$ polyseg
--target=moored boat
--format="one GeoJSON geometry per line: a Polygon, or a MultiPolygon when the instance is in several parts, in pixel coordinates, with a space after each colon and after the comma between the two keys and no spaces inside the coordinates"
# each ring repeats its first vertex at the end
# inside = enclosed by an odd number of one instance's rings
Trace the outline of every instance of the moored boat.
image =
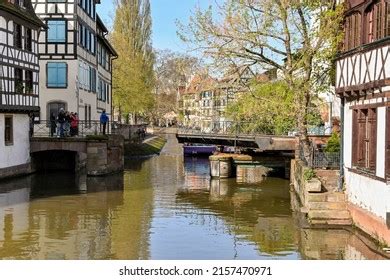
{"type": "Polygon", "coordinates": [[[210,155],[217,151],[217,147],[214,145],[184,145],[183,148],[184,155],[210,155]]]}

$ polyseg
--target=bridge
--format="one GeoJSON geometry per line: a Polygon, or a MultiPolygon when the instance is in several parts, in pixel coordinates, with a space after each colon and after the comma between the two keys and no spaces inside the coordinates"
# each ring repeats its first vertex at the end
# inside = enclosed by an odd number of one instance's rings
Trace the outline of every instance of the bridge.
{"type": "Polygon", "coordinates": [[[220,133],[208,133],[197,130],[178,129],[177,134],[178,143],[191,143],[231,146],[242,148],[256,149],[263,152],[270,151],[295,151],[296,147],[296,136],[283,136],[258,134],[220,133]]]}
{"type": "Polygon", "coordinates": [[[41,121],[34,124],[34,130],[31,131],[30,144],[31,164],[32,170],[63,170],[76,171],[82,169],[86,169],[87,175],[94,176],[104,175],[117,172],[123,170],[124,166],[124,138],[121,134],[119,128],[112,123],[107,126],[108,135],[102,135],[100,121],[80,121],[78,127],[77,135],[67,135],[67,133],[61,137],[57,137],[56,128],[52,131],[50,125],[50,121],[41,121]]]}

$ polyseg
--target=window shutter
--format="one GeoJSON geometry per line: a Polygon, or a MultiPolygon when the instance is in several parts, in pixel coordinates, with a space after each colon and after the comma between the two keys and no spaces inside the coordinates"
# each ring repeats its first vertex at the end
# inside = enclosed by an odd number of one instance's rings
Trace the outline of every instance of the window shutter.
{"type": "Polygon", "coordinates": [[[357,139],[358,137],[357,144],[357,150],[354,151],[357,153],[357,160],[356,164],[361,167],[365,167],[366,149],[366,115],[364,111],[362,110],[356,112],[358,112],[358,117],[357,124],[358,122],[357,139]]]}
{"type": "Polygon", "coordinates": [[[359,127],[358,122],[359,114],[358,110],[353,110],[352,114],[352,166],[356,166],[358,162],[359,138],[359,127]]]}
{"type": "Polygon", "coordinates": [[[368,120],[370,128],[369,133],[369,169],[374,170],[376,169],[376,158],[377,128],[377,110],[375,109],[370,109],[369,112],[369,116],[368,120]]]}
{"type": "Polygon", "coordinates": [[[386,176],[390,176],[390,107],[387,107],[386,114],[386,156],[385,160],[386,168],[386,176]]]}

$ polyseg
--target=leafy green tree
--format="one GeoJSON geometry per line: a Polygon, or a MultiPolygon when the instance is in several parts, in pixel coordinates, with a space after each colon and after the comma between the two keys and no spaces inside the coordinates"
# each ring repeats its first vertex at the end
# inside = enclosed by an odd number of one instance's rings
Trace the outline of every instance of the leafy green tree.
{"type": "Polygon", "coordinates": [[[179,25],[179,34],[184,42],[188,42],[197,48],[203,49],[206,54],[217,63],[224,63],[249,64],[266,70],[277,69],[281,79],[288,87],[292,94],[291,107],[292,117],[297,125],[301,139],[305,145],[305,152],[307,156],[309,151],[308,130],[308,120],[311,114],[312,100],[315,92],[318,92],[329,86],[332,61],[343,36],[340,28],[342,21],[343,5],[336,5],[336,0],[327,1],[318,0],[227,0],[219,6],[217,17],[211,7],[205,11],[197,10],[190,19],[190,25],[179,25]]]}
{"type": "Polygon", "coordinates": [[[227,109],[227,113],[234,121],[241,122],[241,129],[245,132],[255,132],[269,134],[283,134],[294,129],[296,126],[296,120],[294,119],[293,106],[293,94],[286,83],[280,81],[261,84],[256,84],[251,87],[252,89],[250,93],[242,94],[237,101],[229,105],[227,109]]]}
{"type": "Polygon", "coordinates": [[[133,116],[136,122],[136,116],[145,115],[154,107],[154,87],[155,81],[154,68],[155,56],[152,48],[151,39],[151,31],[152,25],[150,4],[149,0],[118,0],[116,10],[113,32],[111,36],[111,40],[118,53],[119,57],[115,62],[113,68],[113,78],[115,81],[113,91],[113,101],[115,110],[119,113],[119,116],[129,115],[133,116]]]}
{"type": "Polygon", "coordinates": [[[198,58],[188,55],[167,50],[161,50],[156,52],[155,75],[156,75],[155,92],[155,103],[156,105],[153,112],[153,119],[157,120],[162,119],[164,115],[172,111],[178,114],[177,99],[178,88],[181,86],[185,86],[190,79],[192,75],[200,69],[201,69],[201,62],[198,58]]]}

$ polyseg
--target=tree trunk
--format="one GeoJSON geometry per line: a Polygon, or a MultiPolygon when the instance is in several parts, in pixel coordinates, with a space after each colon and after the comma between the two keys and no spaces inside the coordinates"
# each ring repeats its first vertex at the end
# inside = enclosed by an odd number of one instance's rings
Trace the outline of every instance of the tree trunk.
{"type": "Polygon", "coordinates": [[[302,96],[300,104],[302,104],[301,110],[299,110],[298,123],[299,136],[300,146],[303,150],[303,155],[307,162],[310,164],[312,155],[310,139],[309,140],[307,119],[309,112],[311,99],[310,90],[306,89],[304,85],[302,88],[301,86],[302,96]]]}

